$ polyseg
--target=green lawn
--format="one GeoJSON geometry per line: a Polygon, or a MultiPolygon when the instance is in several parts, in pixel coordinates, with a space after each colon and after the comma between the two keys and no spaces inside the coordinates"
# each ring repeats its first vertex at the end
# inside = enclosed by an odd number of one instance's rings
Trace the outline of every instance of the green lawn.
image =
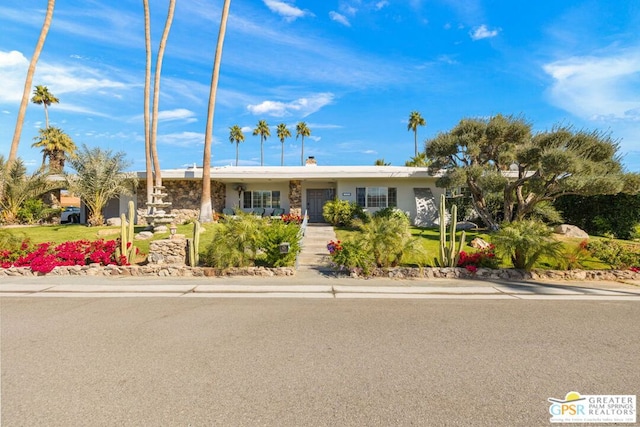
{"type": "MultiPolygon", "coordinates": [[[[35,243],[51,242],[57,244],[68,241],[87,240],[91,241],[100,239],[109,240],[114,240],[120,237],[120,226],[110,227],[106,226],[96,227],[88,227],[84,225],[76,224],[66,224],[64,225],[55,225],[35,226],[8,228],[1,228],[17,236],[24,238],[28,238],[35,243]],[[113,232],[115,234],[99,235],[100,230],[105,230],[113,232]]],[[[200,227],[205,230],[200,236],[200,243],[199,252],[203,252],[207,245],[212,239],[215,224],[207,224],[200,227]]],[[[157,234],[150,240],[134,240],[134,245],[146,256],[149,251],[149,242],[152,240],[165,239],[169,237],[169,233],[157,234]]],[[[177,225],[177,234],[183,234],[188,238],[192,237],[193,233],[193,224],[177,225]]],[[[135,226],[135,234],[145,230],[145,226],[135,226]]],[[[135,261],[139,263],[144,261],[145,257],[140,257],[135,261]]]]}

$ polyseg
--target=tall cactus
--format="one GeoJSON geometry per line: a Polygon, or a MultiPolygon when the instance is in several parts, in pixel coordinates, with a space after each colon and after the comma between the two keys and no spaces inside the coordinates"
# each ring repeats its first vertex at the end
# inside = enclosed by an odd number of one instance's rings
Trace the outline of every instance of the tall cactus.
{"type": "Polygon", "coordinates": [[[436,263],[441,267],[453,267],[457,266],[462,248],[464,247],[466,238],[466,232],[463,230],[460,241],[456,249],[457,206],[453,205],[451,209],[451,215],[449,237],[449,244],[447,244],[445,195],[442,193],[440,201],[439,213],[440,237],[439,256],[436,263]]]}
{"type": "Polygon", "coordinates": [[[194,223],[193,238],[187,239],[189,242],[189,265],[192,267],[196,267],[199,263],[199,253],[198,248],[199,250],[200,230],[200,222],[196,220],[194,223]]]}
{"type": "Polygon", "coordinates": [[[135,206],[133,201],[129,201],[128,206],[128,219],[123,212],[121,215],[121,228],[120,251],[121,255],[125,256],[127,260],[127,263],[131,264],[135,256],[135,248],[133,243],[134,233],[134,224],[135,206]]]}

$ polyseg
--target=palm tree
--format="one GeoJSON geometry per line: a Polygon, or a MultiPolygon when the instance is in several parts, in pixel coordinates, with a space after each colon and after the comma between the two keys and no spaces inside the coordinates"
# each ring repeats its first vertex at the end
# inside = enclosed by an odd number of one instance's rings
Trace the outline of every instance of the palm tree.
{"type": "Polygon", "coordinates": [[[55,5],[55,0],[48,0],[47,10],[43,24],[37,44],[30,62],[23,91],[23,94],[16,121],[16,125],[13,137],[9,156],[7,160],[8,167],[16,158],[23,125],[29,98],[29,92],[31,88],[37,62],[45,42],[52,19],[55,5]]]}
{"type": "Polygon", "coordinates": [[[281,157],[281,166],[284,166],[284,145],[285,139],[292,136],[290,131],[284,123],[280,123],[277,127],[277,135],[282,144],[281,157]]]}
{"type": "Polygon", "coordinates": [[[210,177],[211,151],[211,147],[213,139],[213,130],[215,106],[222,53],[227,23],[231,0],[224,0],[214,62],[210,87],[209,101],[203,153],[203,176],[200,213],[199,218],[200,222],[205,223],[209,223],[213,221],[213,213],[211,201],[211,181],[210,177]]]}
{"type": "Polygon", "coordinates": [[[245,138],[244,134],[242,130],[238,125],[233,125],[235,126],[230,127],[230,132],[229,139],[231,143],[236,143],[236,160],[235,165],[238,166],[238,158],[239,158],[238,154],[239,144],[240,142],[244,142],[245,138]]]}
{"type": "Polygon", "coordinates": [[[430,161],[427,157],[425,152],[420,152],[417,156],[413,157],[412,156],[409,160],[405,162],[405,166],[412,167],[425,167],[429,166],[431,162],[430,161]]]}
{"type": "Polygon", "coordinates": [[[153,177],[150,135],[150,99],[151,65],[152,57],[150,20],[150,16],[148,0],[143,0],[143,4],[145,28],[145,73],[144,96],[144,126],[145,148],[146,186],[146,196],[147,204],[152,203],[153,183],[153,177]]]}
{"type": "Polygon", "coordinates": [[[390,166],[391,164],[392,163],[387,163],[384,158],[380,158],[382,159],[376,159],[375,163],[374,161],[374,166],[390,166]]]}
{"type": "Polygon", "coordinates": [[[307,136],[307,137],[311,135],[311,130],[306,126],[308,125],[304,122],[299,122],[296,126],[296,140],[300,135],[301,137],[302,144],[301,149],[301,165],[304,165],[304,137],[307,136]]]}
{"type": "Polygon", "coordinates": [[[163,61],[164,52],[166,47],[166,43],[172,23],[175,7],[176,0],[170,0],[167,17],[165,23],[165,25],[158,49],[158,54],[156,60],[156,64],[154,80],[152,113],[151,120],[151,124],[150,147],[155,176],[155,186],[162,186],[161,170],[158,157],[156,141],[157,137],[158,116],[160,92],[160,79],[163,61]]]}
{"type": "Polygon", "coordinates": [[[264,140],[270,136],[270,130],[268,125],[266,121],[264,120],[260,120],[257,125],[257,126],[253,131],[253,135],[260,135],[261,145],[261,166],[263,166],[263,144],[264,140]]]}
{"type": "Polygon", "coordinates": [[[83,200],[89,211],[88,224],[93,225],[102,225],[104,221],[102,212],[108,201],[118,196],[131,194],[136,182],[134,177],[124,172],[129,165],[125,158],[125,152],[113,153],[109,150],[103,150],[99,147],[89,148],[84,144],[74,158],[68,159],[71,166],[77,173],[73,175],[65,174],[68,189],[83,200]]]}
{"type": "Polygon", "coordinates": [[[35,138],[32,147],[42,147],[43,159],[42,165],[44,166],[46,157],[49,157],[49,169],[50,173],[59,174],[63,171],[66,158],[73,157],[77,148],[70,136],[57,127],[47,127],[49,128],[39,130],[39,136],[35,138]]]}
{"type": "Polygon", "coordinates": [[[45,172],[42,167],[32,174],[28,175],[24,163],[20,158],[16,158],[9,166],[0,155],[0,181],[2,184],[2,191],[3,197],[0,198],[0,220],[4,223],[14,223],[18,221],[18,212],[27,200],[41,196],[54,188],[54,183],[48,180],[45,172]]]}
{"type": "Polygon", "coordinates": [[[48,107],[50,105],[53,103],[59,103],[59,99],[50,93],[47,86],[40,85],[36,85],[33,92],[33,96],[30,101],[38,105],[42,104],[44,106],[45,118],[45,129],[49,128],[48,107]]]}
{"type": "Polygon", "coordinates": [[[419,112],[414,111],[410,113],[407,129],[414,132],[415,155],[417,158],[418,154],[417,133],[417,126],[425,126],[426,122],[419,112]]]}

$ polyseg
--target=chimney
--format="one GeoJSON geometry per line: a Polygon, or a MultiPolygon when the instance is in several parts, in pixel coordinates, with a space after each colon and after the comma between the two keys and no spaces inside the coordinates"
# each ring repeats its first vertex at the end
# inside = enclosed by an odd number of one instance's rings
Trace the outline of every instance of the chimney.
{"type": "Polygon", "coordinates": [[[309,156],[306,161],[306,166],[317,166],[317,161],[316,161],[314,156],[309,156]]]}

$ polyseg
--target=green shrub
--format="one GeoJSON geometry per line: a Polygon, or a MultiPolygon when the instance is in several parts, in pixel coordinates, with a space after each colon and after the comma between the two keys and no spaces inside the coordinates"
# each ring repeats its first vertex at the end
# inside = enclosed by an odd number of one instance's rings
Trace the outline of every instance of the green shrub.
{"type": "Polygon", "coordinates": [[[323,207],[323,218],[329,223],[334,226],[338,226],[351,227],[353,224],[355,219],[360,219],[365,222],[368,220],[367,216],[362,207],[355,203],[344,200],[335,199],[335,200],[327,202],[323,207]]]}
{"type": "Polygon", "coordinates": [[[220,222],[214,233],[212,242],[208,245],[202,258],[203,264],[218,268],[241,267],[245,267],[253,264],[256,258],[263,225],[261,218],[251,215],[238,213],[237,217],[220,222]]]}
{"type": "Polygon", "coordinates": [[[404,219],[409,220],[408,214],[400,209],[393,207],[386,207],[375,212],[372,216],[374,218],[386,218],[388,219],[394,217],[399,217],[404,219]]]}
{"type": "Polygon", "coordinates": [[[363,239],[350,239],[344,242],[330,242],[328,246],[331,246],[335,249],[330,251],[333,267],[339,271],[347,271],[359,274],[369,275],[374,266],[373,258],[372,254],[363,239]]]}
{"type": "Polygon", "coordinates": [[[49,220],[53,216],[58,214],[59,216],[61,210],[48,207],[41,199],[27,199],[17,212],[17,217],[19,222],[25,224],[33,224],[43,220],[49,220]]]}
{"type": "Polygon", "coordinates": [[[595,257],[607,264],[613,269],[624,269],[635,266],[640,266],[640,245],[624,244],[612,239],[602,239],[589,242],[586,249],[595,257]]]}
{"type": "Polygon", "coordinates": [[[296,257],[301,248],[299,235],[300,227],[295,223],[286,223],[277,219],[262,227],[261,236],[259,242],[259,246],[264,255],[263,261],[268,267],[295,266],[296,257]],[[290,245],[288,253],[284,254],[280,253],[280,244],[287,241],[290,245]]]}
{"type": "Polygon", "coordinates": [[[521,221],[514,221],[503,226],[492,238],[492,242],[496,247],[496,251],[501,257],[509,257],[515,268],[530,271],[538,259],[543,255],[551,257],[557,258],[562,244],[552,238],[552,231],[546,224],[533,220],[525,220],[521,221]]]}
{"type": "Polygon", "coordinates": [[[371,253],[375,264],[379,267],[394,267],[399,265],[405,255],[410,253],[414,254],[419,251],[415,239],[412,238],[409,226],[409,220],[403,212],[397,210],[398,213],[391,214],[391,216],[374,216],[370,222],[362,226],[362,239],[366,242],[366,246],[371,253]]]}

